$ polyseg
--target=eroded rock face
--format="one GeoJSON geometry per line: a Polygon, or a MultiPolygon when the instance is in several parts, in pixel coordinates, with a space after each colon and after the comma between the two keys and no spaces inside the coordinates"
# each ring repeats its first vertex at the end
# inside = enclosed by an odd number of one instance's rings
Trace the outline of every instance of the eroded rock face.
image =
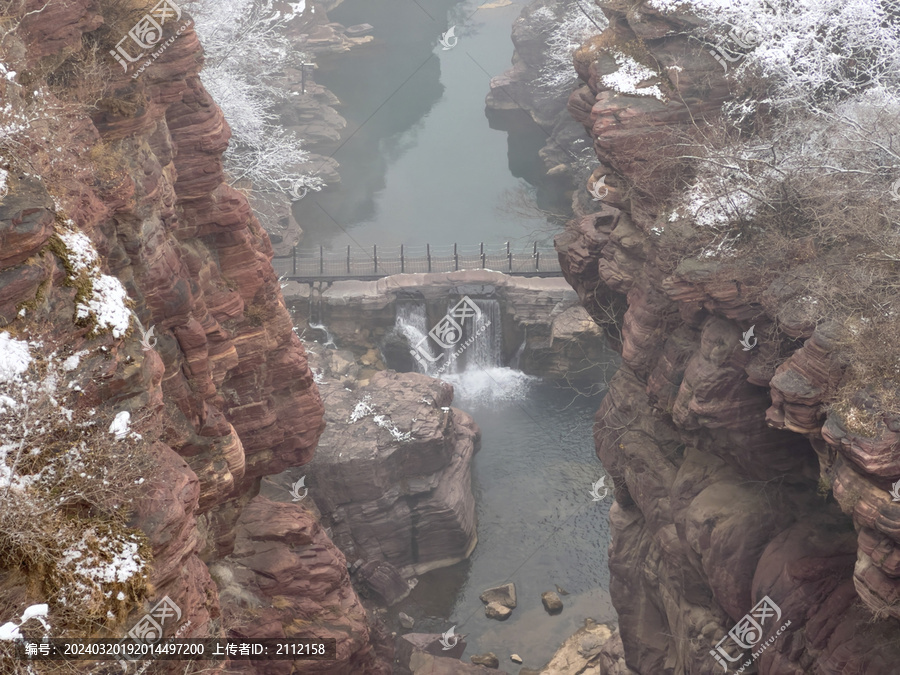
{"type": "MultiPolygon", "coordinates": [[[[658,221],[653,207],[612,188],[601,206],[576,195],[576,217],[556,240],[563,271],[595,321],[609,322],[611,309],[622,308],[620,349],[623,362],[595,419],[596,452],[616,484],[616,502],[611,511],[611,595],[618,614],[625,658],[630,668],[641,673],[720,672],[711,650],[766,595],[779,606],[782,619],[765,623],[763,643],[786,621],[791,623],[755,661],[760,673],[848,672],[891,673],[900,657],[897,603],[900,573],[900,506],[887,491],[898,477],[896,420],[885,415],[875,430],[856,423],[851,408],[877,409],[878,401],[859,396],[848,410],[823,409],[841,379],[832,326],[810,326],[801,312],[790,312],[790,294],[774,270],[768,305],[780,312],[777,336],[794,347],[779,365],[774,347],[762,339],[757,349],[743,350],[739,339],[752,324],[761,336],[773,326],[774,314],[747,298],[740,285],[716,275],[716,261],[690,260],[673,270],[651,229],[658,221]]],[[[569,111],[589,132],[604,172],[633,179],[659,134],[718,108],[729,93],[714,60],[683,37],[692,19],[677,12],[662,16],[646,4],[636,13],[613,1],[598,3],[611,21],[609,31],[576,54],[575,68],[585,82],[570,98],[569,111]],[[600,80],[612,67],[605,45],[639,37],[662,68],[679,67],[668,102],[609,91],[600,80]]],[[[734,668],[751,658],[747,649],[734,668]]]]}
{"type": "MultiPolygon", "coordinates": [[[[391,588],[387,574],[377,574],[377,563],[385,560],[407,577],[459,562],[470,554],[476,543],[474,499],[471,489],[471,463],[480,441],[480,430],[469,415],[451,407],[453,386],[421,374],[384,371],[373,376],[370,383],[351,391],[327,378],[320,386],[326,402],[326,427],[313,462],[285,474],[295,480],[304,474],[311,495],[333,532],[333,538],[350,560],[362,559],[370,564],[365,573],[381,579],[380,585],[391,588]]],[[[389,589],[388,603],[398,594],[389,589]]]]}
{"type": "MultiPolygon", "coordinates": [[[[310,461],[324,426],[322,402],[272,271],[270,242],[242,194],[226,185],[221,158],[230,135],[227,123],[199,80],[202,52],[198,36],[188,27],[148,69],[135,81],[113,67],[108,98],[91,119],[73,112],[68,133],[60,137],[57,161],[72,168],[42,185],[15,167],[0,205],[0,324],[14,330],[27,321],[52,333],[54,339],[72,349],[103,350],[101,358],[85,358],[73,376],[88,381],[82,398],[87,405],[110,406],[152,416],[163,433],[152,452],[159,468],[135,506],[133,524],[148,534],[153,553],[151,580],[158,598],[168,594],[192,623],[186,637],[223,635],[231,620],[257,635],[290,634],[309,621],[338,637],[339,669],[306,672],[387,673],[390,654],[374,655],[375,638],[348,578],[345,561],[311,514],[290,504],[274,504],[254,495],[260,478],[310,461]],[[155,349],[141,349],[139,327],[119,339],[105,333],[95,336],[73,323],[75,289],[66,285],[67,272],[48,244],[55,225],[67,219],[94,243],[103,271],[122,280],[144,328],[155,327],[155,349]],[[224,560],[233,567],[222,602],[206,565],[224,560]],[[245,613],[277,596],[279,605],[248,619],[245,613]]],[[[73,0],[29,15],[16,37],[29,65],[81,48],[81,36],[104,22],[93,0],[73,0]]],[[[137,607],[124,627],[132,626],[146,607],[137,607]]]]}
{"type": "Polygon", "coordinates": [[[314,515],[300,504],[276,502],[259,494],[243,510],[237,524],[234,552],[212,568],[220,584],[224,619],[234,632],[251,637],[335,638],[337,642],[337,657],[335,661],[287,661],[260,663],[246,662],[231,665],[235,672],[276,674],[303,673],[327,673],[337,675],[353,675],[360,673],[390,672],[384,667],[378,668],[376,654],[370,643],[370,632],[365,611],[350,583],[345,558],[328,537],[314,515]]]}
{"type": "Polygon", "coordinates": [[[566,194],[573,189],[579,170],[576,166],[580,154],[585,150],[584,137],[578,124],[566,111],[566,103],[569,92],[564,73],[557,79],[548,42],[556,29],[565,21],[567,13],[573,10],[573,5],[555,0],[532,0],[513,24],[511,37],[515,48],[511,68],[499,76],[492,78],[486,101],[486,111],[493,127],[507,129],[512,139],[517,133],[533,128],[535,122],[549,134],[546,144],[539,152],[545,175],[529,178],[530,182],[537,182],[541,196],[551,198],[558,194],[566,194]],[[540,188],[550,188],[546,192],[540,188]]]}

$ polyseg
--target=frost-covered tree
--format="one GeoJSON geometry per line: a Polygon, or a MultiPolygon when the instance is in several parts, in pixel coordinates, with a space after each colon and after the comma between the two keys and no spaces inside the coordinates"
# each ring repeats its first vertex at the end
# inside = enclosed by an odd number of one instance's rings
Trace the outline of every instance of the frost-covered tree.
{"type": "Polygon", "coordinates": [[[753,134],[738,133],[725,143],[701,143],[693,156],[698,178],[685,197],[686,212],[702,224],[726,226],[730,221],[752,219],[759,209],[772,208],[777,199],[772,199],[786,182],[809,181],[822,178],[857,179],[854,189],[884,195],[900,176],[900,10],[883,0],[750,0],[651,0],[651,5],[666,12],[677,9],[692,12],[707,23],[696,35],[707,43],[721,45],[739,64],[729,72],[735,86],[735,98],[725,105],[723,122],[753,134]]]}
{"type": "Polygon", "coordinates": [[[692,13],[704,24],[693,33],[701,50],[712,46],[725,51],[733,95],[718,119],[699,121],[660,151],[673,149],[676,163],[669,204],[652,233],[663,237],[659,249],[711,260],[725,279],[740,280],[742,293],[765,305],[774,319],[813,324],[832,320],[840,329],[835,333],[847,371],[839,406],[848,417],[865,417],[849,402],[861,387],[879,397],[881,410],[900,411],[900,257],[900,103],[900,6],[890,0],[650,0],[650,5],[664,12],[692,13]],[[772,271],[780,276],[773,285],[772,271]]]}
{"type": "Polygon", "coordinates": [[[576,78],[572,66],[573,55],[586,39],[601,32],[608,24],[607,19],[592,0],[563,0],[562,18],[557,18],[560,8],[555,10],[546,5],[538,8],[532,13],[531,19],[546,32],[544,57],[540,69],[540,75],[535,84],[541,89],[551,94],[567,94],[576,78]]]}
{"type": "Polygon", "coordinates": [[[707,23],[697,34],[715,44],[724,44],[732,49],[744,45],[749,49],[734,72],[736,80],[758,79],[760,84],[748,104],[752,106],[764,104],[777,110],[802,109],[818,112],[872,89],[884,89],[896,92],[900,74],[900,7],[892,0],[679,0],[650,0],[650,5],[664,11],[689,10],[707,23]]]}
{"type": "Polygon", "coordinates": [[[301,139],[278,123],[277,106],[290,100],[292,94],[284,86],[285,71],[299,66],[309,57],[295,50],[286,34],[287,23],[306,8],[304,2],[290,4],[293,12],[283,12],[275,8],[273,0],[194,0],[183,4],[194,18],[196,30],[204,46],[206,61],[201,76],[205,86],[221,108],[234,134],[226,156],[226,165],[233,184],[250,184],[257,193],[281,193],[305,189],[320,190],[324,185],[321,179],[297,169],[309,158],[301,139]]]}

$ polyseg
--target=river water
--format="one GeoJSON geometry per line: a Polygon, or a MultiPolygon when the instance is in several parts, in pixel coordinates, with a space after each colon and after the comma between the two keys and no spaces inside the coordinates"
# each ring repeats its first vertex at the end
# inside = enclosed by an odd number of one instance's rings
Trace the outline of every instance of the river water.
{"type": "Polygon", "coordinates": [[[487,368],[442,378],[455,385],[456,397],[453,405],[472,414],[482,430],[482,446],[474,460],[473,483],[477,512],[478,544],[468,561],[423,575],[408,599],[395,608],[417,619],[416,632],[443,632],[455,624],[456,632],[467,635],[466,661],[470,655],[489,651],[501,658],[501,668],[518,670],[507,656],[517,652],[531,669],[544,666],[558,646],[581,626],[588,616],[601,623],[616,619],[608,594],[608,515],[612,497],[594,502],[590,487],[606,473],[594,455],[590,421],[603,394],[585,397],[507,368],[487,368]],[[503,623],[486,617],[479,596],[486,588],[510,582],[516,585],[517,607],[503,623]],[[555,590],[556,583],[565,590],[563,613],[551,617],[542,606],[541,593],[555,590]]]}
{"type": "MultiPolygon", "coordinates": [[[[511,148],[505,132],[490,129],[483,107],[491,77],[508,69],[512,52],[510,28],[527,0],[514,0],[507,6],[478,9],[481,3],[440,0],[347,0],[328,16],[345,25],[372,23],[376,42],[319,62],[316,79],[340,97],[348,126],[334,155],[341,165],[342,184],[334,190],[310,195],[295,205],[295,214],[305,231],[303,246],[334,248],[434,244],[513,243],[529,249],[532,239],[548,240],[552,234],[543,218],[528,219],[503,210],[510,191],[527,187],[522,177],[534,175],[545,134],[535,125],[533,136],[517,132],[511,148]],[[444,51],[437,40],[453,25],[459,40],[455,48],[444,51]]],[[[608,514],[612,497],[594,502],[590,487],[605,474],[594,453],[590,427],[603,390],[589,397],[525,375],[486,357],[483,363],[470,363],[463,371],[442,376],[456,387],[454,405],[472,414],[482,430],[482,446],[474,461],[473,482],[478,521],[478,544],[468,561],[423,575],[409,597],[390,612],[404,611],[416,620],[415,632],[444,632],[452,626],[467,637],[467,656],[491,650],[501,658],[501,669],[518,672],[508,655],[518,652],[527,667],[540,668],[588,616],[602,623],[616,617],[608,596],[608,514]],[[487,619],[478,596],[487,588],[512,581],[516,584],[519,605],[505,622],[487,619]],[[540,593],[554,590],[556,583],[566,590],[563,613],[550,617],[542,607],[540,593]]]]}
{"type": "Polygon", "coordinates": [[[348,245],[370,252],[372,244],[385,246],[498,244],[509,240],[522,251],[535,239],[549,241],[550,233],[543,218],[530,219],[507,212],[510,191],[528,186],[521,176],[532,175],[538,163],[537,151],[547,139],[539,127],[517,136],[515,147],[508,147],[507,133],[489,128],[484,104],[491,78],[509,68],[512,51],[510,29],[526,0],[495,8],[481,0],[466,2],[443,0],[347,0],[328,16],[345,25],[370,22],[374,27],[374,42],[356,48],[348,54],[320,58],[315,79],[336,94],[343,104],[339,111],[349,121],[338,149],[324,149],[340,162],[341,184],[296,202],[294,214],[305,233],[301,245],[342,250],[348,245]],[[438,41],[453,25],[458,43],[446,51],[438,41]]]}

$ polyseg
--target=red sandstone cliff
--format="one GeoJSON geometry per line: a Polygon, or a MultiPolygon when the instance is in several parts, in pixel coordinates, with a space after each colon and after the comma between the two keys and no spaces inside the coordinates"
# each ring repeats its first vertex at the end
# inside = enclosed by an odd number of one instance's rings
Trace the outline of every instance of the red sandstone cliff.
{"type": "MultiPolygon", "coordinates": [[[[82,108],[48,91],[44,100],[51,112],[36,121],[20,157],[0,156],[0,164],[9,170],[7,193],[0,202],[0,327],[93,353],[103,347],[105,358],[85,360],[74,376],[85,380],[84,402],[150,415],[162,434],[151,450],[158,467],[150,486],[137,500],[133,525],[147,533],[152,549],[152,596],[120,624],[123,631],[156,599],[168,594],[192,623],[185,637],[216,636],[236,627],[223,620],[220,598],[206,566],[225,556],[274,555],[263,551],[287,545],[295,553],[295,578],[316,580],[316,592],[309,595],[306,583],[284,584],[278,609],[264,609],[240,618],[242,633],[296,636],[337,635],[339,659],[328,673],[386,673],[374,656],[366,614],[350,584],[344,559],[310,515],[293,504],[276,505],[255,498],[259,477],[310,461],[324,427],[322,403],[270,264],[271,246],[243,194],[226,185],[221,162],[231,131],[201,83],[202,48],[197,35],[187,27],[145,72],[134,80],[101,51],[97,78],[88,82],[105,90],[82,108]],[[51,236],[64,218],[89,237],[99,255],[101,268],[121,281],[144,328],[155,326],[156,349],[141,349],[138,327],[119,338],[73,323],[76,289],[68,285],[63,261],[51,251],[51,236]],[[252,522],[266,522],[265,537],[252,522]]],[[[0,83],[0,101],[28,107],[31,93],[69,57],[83,49],[82,38],[104,28],[109,4],[95,0],[27,1],[14,18],[25,17],[14,31],[4,35],[2,58],[19,72],[0,83]]],[[[4,617],[19,613],[25,604],[45,600],[18,592],[13,573],[0,591],[4,617]]],[[[312,665],[297,662],[294,672],[323,672],[312,665]]],[[[249,567],[264,571],[268,562],[249,567]]]]}
{"type": "MultiPolygon", "coordinates": [[[[778,269],[764,270],[770,281],[763,307],[738,282],[724,279],[715,260],[691,260],[674,269],[654,232],[661,209],[625,189],[654,157],[660,135],[718,108],[729,94],[717,63],[687,38],[691,18],[677,13],[663,17],[650,7],[598,1],[611,25],[576,54],[575,66],[584,83],[569,99],[569,111],[588,130],[601,165],[589,183],[608,173],[609,197],[598,207],[583,190],[575,195],[576,218],[556,241],[564,273],[596,320],[605,323],[623,300],[627,308],[621,321],[623,362],[595,419],[596,453],[616,481],[616,502],[612,510],[611,589],[629,667],[642,674],[723,672],[710,653],[723,635],[766,595],[776,602],[791,625],[762,653],[754,666],[760,673],[894,673],[900,660],[900,564],[900,505],[891,502],[890,483],[899,476],[897,418],[884,414],[874,430],[849,432],[846,416],[822,406],[832,398],[843,374],[835,355],[834,325],[810,326],[799,311],[789,312],[792,295],[778,269]],[[601,85],[602,77],[617,70],[610,49],[641,43],[659,66],[667,100],[619,93],[601,85]],[[789,348],[781,365],[761,338],[759,350],[743,351],[739,339],[751,323],[789,348]]],[[[878,405],[860,393],[853,405],[878,405]]],[[[762,641],[774,636],[775,625],[768,623],[762,641]]]]}

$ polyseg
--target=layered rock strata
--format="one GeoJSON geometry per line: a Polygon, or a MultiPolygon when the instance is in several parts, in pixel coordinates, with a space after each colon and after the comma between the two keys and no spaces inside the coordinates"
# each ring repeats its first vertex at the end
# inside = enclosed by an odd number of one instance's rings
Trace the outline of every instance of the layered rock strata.
{"type": "MultiPolygon", "coordinates": [[[[716,110],[729,95],[719,64],[686,37],[694,19],[677,11],[663,16],[646,4],[639,12],[613,1],[598,2],[611,26],[576,53],[575,66],[584,84],[570,96],[569,111],[588,132],[602,164],[590,181],[609,174],[612,190],[599,208],[583,193],[575,199],[576,218],[556,240],[562,268],[587,309],[598,322],[608,322],[615,306],[623,307],[620,350],[623,362],[595,419],[596,453],[616,482],[616,502],[612,509],[611,588],[628,666],[640,673],[719,673],[714,650],[719,641],[766,596],[778,606],[781,617],[764,622],[762,638],[747,636],[754,645],[767,645],[750,668],[762,673],[892,673],[900,656],[898,533],[899,508],[887,490],[900,474],[895,458],[897,420],[885,415],[873,430],[864,427],[839,408],[825,408],[841,379],[832,326],[808,326],[799,310],[793,315],[777,270],[772,270],[773,313],[751,301],[739,284],[718,276],[716,260],[688,260],[673,270],[652,229],[666,226],[655,206],[626,195],[624,188],[651,158],[655,137],[716,110]],[[612,51],[622,44],[640,43],[660,68],[655,82],[666,92],[664,99],[620,93],[602,85],[602,78],[618,69],[612,51]],[[774,341],[752,350],[742,349],[741,335],[751,325],[774,341]],[[776,339],[788,348],[780,364],[772,345],[776,339]]],[[[751,660],[752,648],[740,653],[728,639],[735,668],[751,660]]],[[[851,405],[871,409],[877,403],[860,395],[851,405]]]]}
{"type": "Polygon", "coordinates": [[[461,561],[469,555],[476,544],[475,505],[471,487],[471,463],[480,442],[480,431],[471,416],[450,406],[453,398],[453,386],[417,373],[379,372],[366,385],[351,390],[332,377],[322,362],[319,383],[326,405],[326,427],[313,462],[282,474],[281,483],[294,483],[305,475],[305,483],[336,544],[359,570],[357,574],[390,605],[405,596],[390,579],[391,570],[378,571],[377,563],[386,562],[406,578],[461,561]]]}
{"type": "MultiPolygon", "coordinates": [[[[151,449],[158,469],[136,501],[132,524],[147,533],[153,556],[150,580],[157,598],[168,594],[191,623],[185,637],[221,636],[238,624],[254,634],[301,634],[309,621],[339,637],[339,659],[329,672],[387,673],[371,645],[367,619],[349,582],[343,558],[312,517],[288,505],[274,505],[255,495],[260,478],[310,461],[324,426],[322,403],[271,266],[272,247],[243,195],[227,185],[221,160],[231,132],[201,82],[202,49],[198,37],[188,26],[136,80],[111,63],[112,82],[86,84],[106,87],[106,95],[90,118],[72,102],[44,93],[44,104],[62,112],[49,150],[36,138],[28,172],[21,157],[13,157],[0,207],[0,327],[42,337],[91,354],[70,376],[84,384],[84,405],[128,410],[153,417],[162,437],[151,449]],[[120,337],[74,322],[77,294],[51,235],[64,221],[91,240],[103,271],[121,280],[143,328],[154,327],[155,338],[142,348],[139,325],[120,337]],[[254,622],[234,613],[231,599],[221,599],[206,565],[228,555],[235,568],[229,590],[254,602],[279,604],[254,622]],[[286,574],[279,589],[265,581],[286,574]],[[26,174],[38,171],[43,183],[26,174]]],[[[74,0],[63,4],[26,3],[31,11],[5,43],[19,51],[18,76],[36,78],[82,48],[82,37],[104,25],[103,3],[74,0]]],[[[3,95],[19,106],[20,85],[5,79],[3,95]]],[[[148,609],[150,598],[119,625],[125,631],[148,609]]],[[[285,662],[296,672],[324,672],[314,664],[285,662]]],[[[45,116],[33,124],[50,124],[53,119],[45,116]]]]}

